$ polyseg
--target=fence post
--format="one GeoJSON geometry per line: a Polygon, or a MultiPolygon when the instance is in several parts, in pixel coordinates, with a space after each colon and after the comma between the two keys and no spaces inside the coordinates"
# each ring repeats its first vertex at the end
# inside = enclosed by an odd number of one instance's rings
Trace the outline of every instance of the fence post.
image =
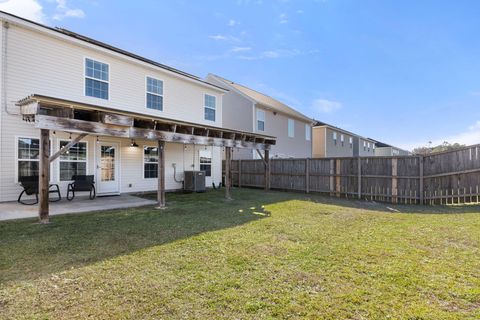
{"type": "Polygon", "coordinates": [[[267,149],[265,150],[264,151],[264,155],[265,173],[265,181],[264,189],[266,190],[270,190],[270,185],[271,171],[270,164],[271,160],[270,159],[269,150],[267,149]]]}
{"type": "Polygon", "coordinates": [[[242,169],[241,170],[242,166],[242,161],[240,158],[237,163],[238,163],[238,171],[237,169],[238,177],[238,187],[241,188],[242,172],[241,173],[242,169]]]}
{"type": "Polygon", "coordinates": [[[335,174],[335,160],[331,159],[330,162],[330,196],[332,196],[334,195],[335,185],[334,172],[335,174]]]}
{"type": "Polygon", "coordinates": [[[340,159],[336,159],[336,171],[335,184],[336,196],[339,197],[341,196],[341,176],[340,178],[341,170],[341,161],[340,159]]]}
{"type": "Polygon", "coordinates": [[[358,174],[357,182],[357,186],[358,198],[361,199],[362,195],[362,182],[361,165],[361,159],[362,158],[358,157],[357,162],[357,171],[358,169],[357,176],[358,174]]]}
{"type": "Polygon", "coordinates": [[[424,158],[423,156],[419,156],[419,194],[420,204],[424,205],[424,158]]]}
{"type": "Polygon", "coordinates": [[[398,169],[398,160],[397,158],[393,158],[391,159],[392,173],[392,186],[391,184],[392,190],[392,203],[396,204],[398,201],[398,187],[397,189],[398,183],[397,177],[398,169]]]}
{"type": "Polygon", "coordinates": [[[311,159],[307,158],[306,157],[305,164],[305,189],[306,193],[309,193],[310,186],[310,177],[309,160],[311,159]]]}

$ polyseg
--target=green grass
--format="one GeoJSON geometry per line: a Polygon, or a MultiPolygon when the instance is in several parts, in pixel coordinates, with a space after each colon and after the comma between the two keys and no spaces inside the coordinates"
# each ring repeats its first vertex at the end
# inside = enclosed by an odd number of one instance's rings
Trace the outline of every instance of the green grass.
{"type": "Polygon", "coordinates": [[[476,206],[448,207],[388,206],[400,212],[395,212],[380,204],[334,199],[313,195],[252,190],[233,190],[234,201],[223,201],[221,192],[213,191],[203,194],[167,194],[168,210],[158,210],[148,207],[52,217],[50,225],[37,225],[34,220],[0,222],[0,318],[4,319],[210,319],[263,319],[290,318],[333,319],[480,319],[480,208],[476,206]]]}

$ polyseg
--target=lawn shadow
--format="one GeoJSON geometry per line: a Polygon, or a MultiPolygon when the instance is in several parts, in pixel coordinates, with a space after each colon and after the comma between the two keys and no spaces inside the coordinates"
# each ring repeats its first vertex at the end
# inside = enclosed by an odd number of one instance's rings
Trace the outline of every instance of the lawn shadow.
{"type": "Polygon", "coordinates": [[[36,224],[34,219],[0,222],[0,284],[10,281],[27,280],[34,279],[73,268],[80,267],[146,248],[164,244],[212,231],[235,227],[261,219],[268,218],[271,214],[264,209],[264,205],[281,200],[281,195],[259,196],[257,192],[233,190],[234,200],[226,201],[221,190],[213,190],[205,193],[179,194],[171,193],[167,194],[167,209],[157,210],[152,206],[101,211],[72,215],[51,216],[51,224],[45,225],[36,224]]]}

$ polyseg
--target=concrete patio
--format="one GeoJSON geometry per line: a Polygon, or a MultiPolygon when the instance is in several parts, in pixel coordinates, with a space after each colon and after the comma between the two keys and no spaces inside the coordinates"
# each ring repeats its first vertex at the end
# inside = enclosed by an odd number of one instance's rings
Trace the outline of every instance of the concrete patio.
{"type": "MultiPolygon", "coordinates": [[[[127,194],[123,194],[118,196],[98,197],[93,200],[89,200],[87,196],[78,196],[73,201],[69,201],[64,198],[58,202],[50,202],[50,216],[65,214],[75,214],[94,211],[144,206],[157,204],[156,201],[150,200],[127,194]]],[[[38,217],[38,205],[24,205],[17,202],[5,202],[0,204],[0,221],[27,218],[38,217]]]]}

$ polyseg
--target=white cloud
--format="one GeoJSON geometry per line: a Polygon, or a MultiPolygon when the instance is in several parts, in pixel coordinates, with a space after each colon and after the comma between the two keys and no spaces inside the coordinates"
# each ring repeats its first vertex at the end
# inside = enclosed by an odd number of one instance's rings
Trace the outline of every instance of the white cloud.
{"type": "Polygon", "coordinates": [[[46,19],[42,7],[37,0],[8,0],[6,1],[0,1],[0,10],[16,15],[20,16],[27,19],[42,23],[44,23],[46,19]]]}
{"type": "Polygon", "coordinates": [[[56,6],[56,12],[53,17],[54,20],[62,20],[65,18],[69,17],[80,18],[84,18],[85,14],[83,10],[78,8],[73,9],[68,6],[66,0],[56,0],[57,5],[56,6]]]}
{"type": "Polygon", "coordinates": [[[288,23],[288,18],[286,14],[284,13],[283,13],[279,15],[279,20],[280,24],[284,24],[288,23]]]}
{"type": "Polygon", "coordinates": [[[227,26],[232,27],[233,27],[239,24],[236,20],[232,19],[230,19],[227,24],[227,26]]]}
{"type": "Polygon", "coordinates": [[[244,52],[249,51],[253,48],[249,47],[234,47],[229,51],[234,52],[244,52]]]}
{"type": "Polygon", "coordinates": [[[315,99],[312,103],[312,109],[319,112],[324,113],[331,113],[336,111],[342,108],[342,104],[340,102],[324,99],[315,99]]]}
{"type": "Polygon", "coordinates": [[[293,57],[300,56],[310,55],[318,53],[318,50],[314,50],[302,51],[298,49],[275,49],[273,50],[267,50],[260,53],[256,55],[245,55],[239,56],[240,59],[247,60],[273,59],[285,58],[289,58],[293,57]]]}
{"type": "Polygon", "coordinates": [[[211,39],[216,40],[226,40],[227,38],[226,36],[220,35],[213,35],[208,37],[211,39]]]}
{"type": "Polygon", "coordinates": [[[298,14],[302,14],[305,12],[301,9],[300,9],[295,12],[298,14]]]}

